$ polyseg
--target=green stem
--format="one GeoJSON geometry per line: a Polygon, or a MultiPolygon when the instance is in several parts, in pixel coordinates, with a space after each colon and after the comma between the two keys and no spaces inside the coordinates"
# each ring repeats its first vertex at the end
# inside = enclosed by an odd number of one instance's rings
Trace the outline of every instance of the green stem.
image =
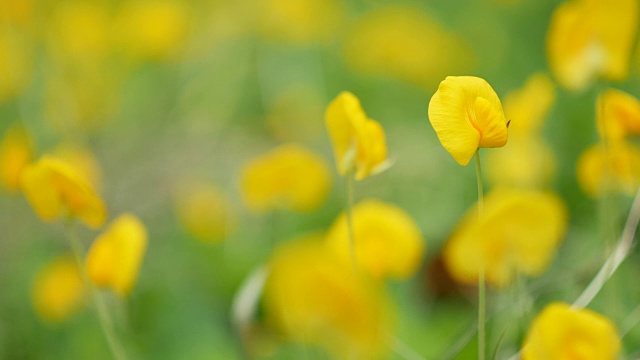
{"type": "Polygon", "coordinates": [[[66,224],[65,229],[80,273],[86,288],[92,299],[97,312],[99,322],[103,333],[113,356],[117,360],[127,360],[125,352],[116,335],[113,327],[113,323],[104,300],[92,284],[89,279],[84,266],[83,257],[84,252],[81,242],[74,229],[72,220],[68,220],[66,224]]]}
{"type": "Polygon", "coordinates": [[[351,260],[354,271],[356,271],[357,267],[355,248],[355,240],[353,220],[353,176],[352,172],[348,172],[346,176],[346,195],[347,199],[346,210],[346,216],[348,233],[350,253],[351,260]]]}
{"type": "MultiPolygon", "coordinates": [[[[485,272],[484,263],[481,263],[481,266],[479,270],[478,283],[478,360],[485,360],[486,336],[485,332],[486,312],[486,293],[485,272]]],[[[477,178],[478,198],[478,216],[482,215],[484,204],[483,185],[482,176],[480,154],[478,149],[475,154],[477,178]]]]}

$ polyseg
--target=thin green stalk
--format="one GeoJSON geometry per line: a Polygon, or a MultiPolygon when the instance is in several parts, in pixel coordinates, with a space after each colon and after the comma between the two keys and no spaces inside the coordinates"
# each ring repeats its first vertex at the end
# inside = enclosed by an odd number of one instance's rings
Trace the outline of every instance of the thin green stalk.
{"type": "Polygon", "coordinates": [[[347,199],[346,210],[346,216],[348,233],[350,253],[351,260],[354,271],[356,271],[357,267],[355,248],[355,240],[353,220],[353,176],[352,172],[348,172],[346,176],[346,195],[347,199]]]}
{"type": "Polygon", "coordinates": [[[80,240],[73,228],[73,223],[70,219],[66,224],[65,229],[80,273],[85,286],[91,297],[97,312],[99,322],[102,330],[114,359],[119,360],[126,360],[127,357],[123,348],[116,335],[113,327],[113,323],[104,300],[90,282],[84,266],[83,257],[83,248],[80,240]]]}
{"type": "MultiPolygon", "coordinates": [[[[484,264],[481,264],[481,267],[479,271],[478,282],[478,360],[485,360],[486,346],[486,336],[485,332],[486,312],[486,289],[484,264]]],[[[483,186],[480,155],[479,148],[475,154],[477,178],[478,198],[478,215],[480,217],[483,210],[484,203],[483,186]]]]}

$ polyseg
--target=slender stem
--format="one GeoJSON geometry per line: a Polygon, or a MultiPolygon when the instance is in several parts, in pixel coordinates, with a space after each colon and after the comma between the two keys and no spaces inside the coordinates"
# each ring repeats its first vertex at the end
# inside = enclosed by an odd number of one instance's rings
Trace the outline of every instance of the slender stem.
{"type": "Polygon", "coordinates": [[[346,210],[346,216],[348,233],[350,253],[351,260],[354,271],[357,269],[356,255],[355,250],[355,240],[353,220],[353,172],[348,172],[346,176],[346,195],[347,199],[346,210]]]}
{"type": "MultiPolygon", "coordinates": [[[[486,292],[485,271],[484,262],[481,262],[478,279],[478,357],[479,360],[485,360],[486,336],[485,332],[486,312],[486,292]]],[[[477,177],[478,199],[478,216],[480,217],[483,211],[484,203],[483,186],[480,155],[479,148],[475,154],[475,158],[477,177]]]]}
{"type": "Polygon", "coordinates": [[[112,320],[110,316],[106,305],[103,299],[91,283],[85,269],[83,259],[83,248],[81,242],[74,229],[72,220],[67,220],[65,228],[77,265],[85,286],[91,297],[95,306],[101,328],[113,356],[117,360],[126,360],[127,358],[124,350],[115,333],[112,320]]]}

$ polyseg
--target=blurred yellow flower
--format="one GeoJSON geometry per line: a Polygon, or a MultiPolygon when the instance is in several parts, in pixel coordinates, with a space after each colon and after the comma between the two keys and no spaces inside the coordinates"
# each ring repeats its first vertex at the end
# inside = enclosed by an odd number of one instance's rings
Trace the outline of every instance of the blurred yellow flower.
{"type": "Polygon", "coordinates": [[[617,141],[622,139],[629,135],[640,135],[640,101],[635,97],[622,91],[614,89],[608,89],[599,94],[597,106],[597,126],[601,138],[610,141],[617,141]]]}
{"type": "Polygon", "coordinates": [[[258,19],[258,29],[263,36],[270,39],[297,44],[324,42],[329,41],[340,25],[343,15],[342,3],[335,0],[258,0],[256,6],[256,12],[258,19]]]}
{"type": "Polygon", "coordinates": [[[382,288],[378,287],[361,275],[356,275],[348,261],[342,261],[320,241],[306,240],[299,240],[286,243],[277,248],[268,264],[268,275],[264,289],[263,301],[266,319],[289,340],[309,345],[314,345],[323,347],[338,359],[371,359],[384,358],[388,345],[387,333],[392,333],[392,319],[390,306],[382,288]]]}
{"type": "Polygon", "coordinates": [[[507,118],[513,120],[509,127],[509,136],[539,135],[540,130],[545,120],[555,101],[556,95],[555,87],[549,76],[543,73],[535,73],[529,77],[523,87],[506,95],[504,99],[504,112],[507,118]]]}
{"type": "Polygon", "coordinates": [[[122,8],[116,23],[116,37],[123,51],[135,58],[146,60],[162,60],[171,58],[176,55],[183,46],[190,31],[190,17],[191,9],[186,1],[174,0],[162,0],[158,1],[146,0],[128,1],[122,8]]]}
{"type": "Polygon", "coordinates": [[[380,124],[374,120],[368,118],[363,110],[357,97],[349,92],[341,92],[328,106],[325,113],[326,126],[332,143],[338,171],[342,175],[351,176],[352,171],[356,180],[361,180],[370,175],[385,170],[389,165],[387,158],[387,149],[384,130],[380,124]]]}
{"type": "Polygon", "coordinates": [[[60,159],[49,155],[44,155],[36,163],[28,165],[23,171],[20,180],[22,191],[39,217],[44,221],[52,221],[62,216],[69,216],[77,218],[92,228],[98,228],[106,222],[107,213],[104,203],[82,174],[76,168],[60,159]]]}
{"type": "Polygon", "coordinates": [[[236,220],[230,205],[221,190],[213,184],[205,182],[190,182],[177,191],[175,198],[175,205],[178,217],[182,226],[187,230],[187,232],[199,240],[210,243],[216,243],[225,239],[234,229],[236,224],[236,220]]]}
{"type": "Polygon", "coordinates": [[[78,310],[83,304],[86,294],[86,288],[81,276],[80,271],[74,259],[69,256],[62,256],[55,259],[40,271],[33,285],[32,292],[32,300],[35,310],[42,319],[49,322],[61,322],[65,320],[78,310]]]}
{"type": "Polygon", "coordinates": [[[88,277],[96,286],[109,288],[119,295],[125,297],[129,295],[138,277],[139,272],[147,246],[147,231],[143,223],[135,216],[127,213],[120,216],[113,221],[107,230],[97,237],[87,254],[86,265],[88,277]]]}
{"type": "Polygon", "coordinates": [[[357,71],[367,74],[395,77],[408,82],[427,87],[437,84],[438,80],[451,73],[467,73],[474,61],[474,55],[471,49],[462,39],[446,30],[419,9],[409,6],[390,5],[379,8],[358,19],[348,35],[343,47],[347,64],[357,71]]]}
{"type": "Polygon", "coordinates": [[[0,29],[0,70],[0,100],[0,104],[20,94],[27,86],[30,80],[33,71],[32,66],[32,54],[28,42],[18,34],[4,29],[0,29]]]}
{"type": "Polygon", "coordinates": [[[546,269],[565,233],[567,225],[567,210],[560,198],[552,193],[539,191],[496,188],[484,198],[484,211],[479,215],[476,206],[467,212],[448,241],[443,252],[445,264],[453,278],[462,283],[477,284],[480,269],[485,268],[486,282],[499,288],[508,285],[517,272],[534,277],[546,269]]]}
{"type": "Polygon", "coordinates": [[[552,360],[559,359],[604,360],[611,360],[618,359],[621,346],[615,325],[607,318],[590,310],[573,308],[566,304],[557,302],[548,305],[532,322],[523,345],[522,354],[522,360],[552,360]]]}
{"type": "Polygon", "coordinates": [[[92,152],[88,149],[78,145],[70,143],[62,143],[55,148],[52,152],[53,155],[73,166],[85,179],[94,189],[99,190],[102,188],[102,172],[99,164],[92,152]]]}
{"type": "Polygon", "coordinates": [[[466,166],[479,147],[500,147],[505,145],[507,141],[507,124],[500,100],[492,88],[484,79],[468,76],[448,76],[440,85],[437,91],[430,100],[428,112],[430,121],[442,145],[460,165],[466,166]]]}
{"type": "Polygon", "coordinates": [[[599,78],[615,81],[622,81],[628,76],[630,59],[638,24],[638,0],[570,0],[559,5],[553,13],[547,37],[547,53],[549,65],[558,82],[564,87],[571,90],[579,90],[585,88],[593,81],[599,78]]]}
{"type": "Polygon", "coordinates": [[[34,150],[33,142],[30,135],[24,127],[20,125],[13,125],[7,129],[0,144],[0,173],[3,185],[9,191],[14,193],[19,191],[20,185],[20,176],[24,168],[32,161],[34,150]]]}
{"type": "Polygon", "coordinates": [[[312,211],[321,205],[325,200],[331,185],[330,171],[325,160],[315,153],[301,146],[293,144],[281,145],[273,150],[248,162],[243,169],[241,175],[241,187],[243,199],[247,207],[257,212],[265,212],[276,209],[288,209],[296,211],[312,211]]]}
{"type": "Polygon", "coordinates": [[[640,185],[640,150],[636,145],[622,141],[605,145],[601,143],[592,146],[585,150],[578,160],[577,171],[578,182],[583,190],[589,195],[594,197],[602,195],[606,193],[617,192],[625,193],[630,195],[634,194],[640,185]]]}
{"type": "MultiPolygon", "coordinates": [[[[419,266],[425,254],[425,242],[417,225],[411,217],[403,210],[393,205],[376,200],[364,200],[353,207],[354,250],[357,264],[375,279],[388,278],[404,279],[413,275],[419,266]]],[[[346,217],[343,213],[333,224],[328,233],[326,239],[327,245],[341,257],[346,262],[350,261],[351,252],[346,217]]]]}

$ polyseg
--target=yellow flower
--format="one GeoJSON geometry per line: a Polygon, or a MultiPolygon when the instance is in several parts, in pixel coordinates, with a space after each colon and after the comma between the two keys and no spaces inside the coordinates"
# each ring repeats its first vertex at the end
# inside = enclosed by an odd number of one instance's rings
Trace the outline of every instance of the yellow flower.
{"type": "Polygon", "coordinates": [[[390,5],[381,7],[359,18],[347,36],[344,46],[344,55],[349,66],[362,73],[381,76],[389,76],[422,86],[431,87],[449,73],[466,73],[476,60],[470,47],[459,37],[443,28],[418,8],[400,5],[390,5]]]}
{"type": "Polygon", "coordinates": [[[537,73],[530,76],[522,88],[506,95],[504,99],[504,112],[507,118],[513,120],[509,127],[509,136],[515,136],[538,135],[542,125],[553,105],[555,101],[556,95],[555,88],[549,76],[543,73],[537,73]]]}
{"type": "Polygon", "coordinates": [[[137,279],[147,245],[147,229],[136,216],[129,214],[123,214],[114,220],[108,229],[96,238],[87,255],[86,266],[89,278],[96,286],[109,288],[122,297],[127,296],[131,291],[137,279]]]}
{"type": "Polygon", "coordinates": [[[553,13],[547,38],[547,54],[550,68],[558,81],[563,87],[572,90],[581,90],[598,78],[616,81],[624,80],[628,76],[630,59],[638,24],[638,4],[636,0],[570,0],[559,5],[553,13]]]}
{"type": "Polygon", "coordinates": [[[102,172],[99,163],[93,154],[87,149],[81,146],[69,143],[64,143],[59,145],[53,150],[52,154],[71,165],[74,166],[85,179],[95,189],[102,189],[102,172]]]}
{"type": "Polygon", "coordinates": [[[429,103],[429,119],[442,145],[460,165],[466,166],[478,148],[485,147],[500,147],[505,145],[507,141],[507,124],[500,100],[490,85],[484,80],[478,77],[464,76],[456,77],[448,76],[441,84],[429,103]]]}
{"type": "Polygon", "coordinates": [[[38,314],[43,320],[51,322],[62,322],[68,318],[82,306],[85,299],[86,291],[85,285],[82,279],[80,271],[74,259],[68,256],[62,256],[55,259],[40,271],[33,285],[32,292],[32,301],[35,309],[38,314]]]}
{"type": "Polygon", "coordinates": [[[189,26],[190,9],[187,2],[174,0],[153,1],[149,0],[128,1],[120,11],[120,15],[116,22],[117,32],[117,37],[124,51],[136,58],[155,60],[161,60],[169,58],[176,54],[184,43],[190,31],[189,26]]]}
{"type": "Polygon", "coordinates": [[[277,248],[268,264],[268,275],[264,289],[263,301],[266,319],[289,340],[305,344],[320,346],[326,349],[338,359],[374,359],[383,357],[388,347],[387,333],[391,332],[392,321],[388,302],[381,289],[363,277],[355,274],[349,262],[343,261],[337,257],[320,242],[311,240],[299,240],[286,243],[277,248]]]}
{"type": "Polygon", "coordinates": [[[296,211],[310,211],[320,206],[325,199],[331,186],[329,170],[325,160],[310,150],[295,144],[288,144],[279,147],[251,161],[245,165],[241,175],[241,189],[245,204],[251,209],[257,212],[265,212],[276,209],[290,209],[296,211]]]}
{"type": "Polygon", "coordinates": [[[338,170],[341,175],[349,175],[353,172],[357,181],[384,170],[390,165],[387,159],[387,150],[384,130],[378,122],[368,118],[363,110],[357,97],[349,92],[341,92],[328,106],[325,113],[325,121],[332,143],[338,170]]]}
{"type": "Polygon", "coordinates": [[[640,149],[633,144],[622,141],[607,145],[601,144],[594,145],[585,150],[578,160],[577,171],[578,182],[583,190],[591,196],[599,196],[605,193],[616,192],[626,193],[632,195],[640,185],[640,149]]]}
{"type": "Polygon", "coordinates": [[[597,126],[601,138],[610,141],[617,141],[622,139],[629,135],[640,135],[640,101],[635,97],[622,91],[614,89],[607,89],[598,96],[597,109],[597,126]]]}
{"type": "Polygon", "coordinates": [[[533,360],[578,359],[585,360],[612,360],[617,359],[621,346],[615,325],[607,318],[590,310],[573,308],[563,303],[552,303],[546,307],[533,321],[528,331],[522,350],[522,360],[533,360]]]}
{"type": "Polygon", "coordinates": [[[192,235],[203,242],[216,243],[224,240],[235,227],[235,217],[231,210],[230,205],[222,192],[213,184],[202,182],[190,182],[177,192],[175,199],[175,204],[178,217],[183,227],[192,235]]]}
{"type": "Polygon", "coordinates": [[[324,42],[331,39],[341,21],[343,13],[341,2],[334,0],[260,0],[256,3],[259,30],[263,36],[272,39],[297,44],[324,42]]]}
{"type": "MultiPolygon", "coordinates": [[[[404,279],[414,274],[420,264],[425,252],[425,243],[417,225],[409,215],[398,207],[375,200],[364,200],[353,207],[354,247],[357,264],[374,278],[389,278],[404,279]]],[[[351,252],[346,217],[343,213],[333,224],[327,235],[326,241],[328,246],[334,251],[345,261],[350,261],[351,252]]]]}
{"type": "Polygon", "coordinates": [[[2,182],[5,188],[11,192],[17,192],[20,187],[19,180],[22,171],[32,160],[34,150],[33,147],[33,142],[30,135],[22,125],[12,125],[6,132],[0,144],[0,166],[2,182]]]}
{"type": "Polygon", "coordinates": [[[564,204],[557,196],[551,193],[538,191],[497,188],[485,197],[484,210],[479,217],[476,206],[464,216],[444,248],[443,255],[446,266],[454,279],[463,283],[473,284],[477,283],[480,269],[484,268],[487,283],[500,287],[509,285],[516,272],[531,276],[538,275],[546,269],[566,231],[567,221],[567,212],[564,204]]]}
{"type": "Polygon", "coordinates": [[[52,221],[62,216],[72,216],[79,219],[91,228],[98,228],[104,224],[107,216],[107,212],[103,201],[76,168],[53,156],[45,155],[37,162],[28,166],[23,170],[20,181],[23,192],[39,217],[44,221],[52,221]]]}

